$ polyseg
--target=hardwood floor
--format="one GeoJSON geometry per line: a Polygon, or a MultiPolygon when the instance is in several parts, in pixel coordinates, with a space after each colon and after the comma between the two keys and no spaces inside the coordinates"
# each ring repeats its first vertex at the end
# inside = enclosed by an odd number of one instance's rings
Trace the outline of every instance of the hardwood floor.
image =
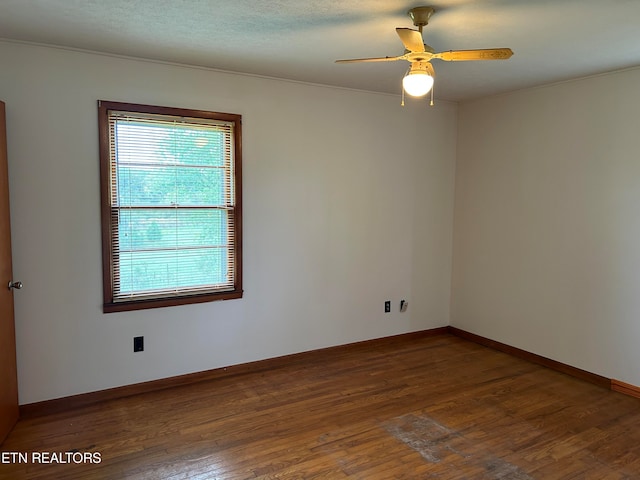
{"type": "Polygon", "coordinates": [[[448,334],[340,351],[321,361],[310,357],[270,371],[259,371],[115,400],[70,411],[20,420],[1,448],[4,462],[13,451],[27,455],[27,462],[0,463],[0,479],[318,479],[570,479],[640,479],[640,401],[448,334]],[[33,463],[33,452],[54,452],[71,463],[33,463]],[[73,463],[84,455],[99,454],[100,463],[73,463]]]}

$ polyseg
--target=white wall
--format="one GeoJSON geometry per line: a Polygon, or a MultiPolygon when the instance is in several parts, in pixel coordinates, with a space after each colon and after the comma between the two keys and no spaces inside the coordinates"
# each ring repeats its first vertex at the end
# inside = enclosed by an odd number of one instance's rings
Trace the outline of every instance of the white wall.
{"type": "Polygon", "coordinates": [[[20,403],[23,404],[356,341],[448,325],[449,313],[457,107],[440,101],[434,109],[413,103],[402,109],[396,97],[15,43],[0,43],[0,95],[7,107],[14,274],[26,287],[15,294],[20,403]],[[232,112],[243,115],[244,231],[244,299],[126,313],[102,314],[97,99],[232,112]],[[132,337],[145,335],[145,353],[132,353],[132,337]],[[394,313],[383,314],[383,301],[394,301],[394,313]],[[396,312],[402,298],[409,300],[409,312],[396,312]]]}
{"type": "Polygon", "coordinates": [[[640,131],[637,124],[640,113],[640,69],[636,69],[485,99],[460,105],[456,186],[451,325],[611,378],[640,385],[640,182],[640,131]]]}

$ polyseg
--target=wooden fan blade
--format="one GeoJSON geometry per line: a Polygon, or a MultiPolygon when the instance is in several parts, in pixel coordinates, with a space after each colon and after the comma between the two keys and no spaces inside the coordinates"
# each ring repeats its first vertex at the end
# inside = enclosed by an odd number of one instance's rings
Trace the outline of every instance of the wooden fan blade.
{"type": "Polygon", "coordinates": [[[433,54],[432,58],[434,58],[446,61],[462,61],[485,60],[504,60],[509,58],[514,54],[510,48],[498,48],[496,49],[464,50],[449,51],[433,54]]]}
{"type": "Polygon", "coordinates": [[[407,28],[396,28],[396,31],[406,49],[413,53],[415,52],[420,53],[425,51],[422,35],[419,31],[407,28]]]}
{"type": "Polygon", "coordinates": [[[380,62],[395,61],[404,59],[404,56],[390,57],[385,57],[364,58],[354,59],[350,59],[336,60],[335,63],[349,63],[370,62],[380,62]]]}

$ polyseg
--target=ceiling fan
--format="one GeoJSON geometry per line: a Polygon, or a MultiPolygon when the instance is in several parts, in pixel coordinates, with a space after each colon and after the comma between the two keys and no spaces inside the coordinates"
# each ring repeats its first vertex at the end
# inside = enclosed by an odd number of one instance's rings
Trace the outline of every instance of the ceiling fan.
{"type": "MultiPolygon", "coordinates": [[[[381,62],[404,60],[408,61],[412,64],[403,79],[403,100],[402,105],[404,105],[404,92],[414,97],[422,97],[432,90],[435,74],[434,68],[430,62],[435,59],[446,61],[497,60],[504,60],[509,58],[514,54],[510,48],[503,48],[468,50],[453,50],[436,53],[434,49],[423,42],[422,33],[423,27],[427,25],[430,17],[436,11],[431,7],[424,6],[412,8],[408,13],[418,30],[407,28],[396,28],[397,33],[405,48],[405,53],[401,56],[336,60],[336,63],[381,62]]],[[[431,105],[433,105],[433,91],[432,93],[431,105]]]]}

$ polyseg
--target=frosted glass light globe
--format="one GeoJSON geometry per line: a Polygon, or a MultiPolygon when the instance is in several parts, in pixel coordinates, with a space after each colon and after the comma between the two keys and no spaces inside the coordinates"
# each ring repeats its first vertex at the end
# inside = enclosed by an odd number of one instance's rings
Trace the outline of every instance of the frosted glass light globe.
{"type": "Polygon", "coordinates": [[[403,79],[403,87],[406,93],[415,97],[420,97],[426,95],[432,88],[434,82],[434,78],[423,71],[410,71],[403,79]]]}

